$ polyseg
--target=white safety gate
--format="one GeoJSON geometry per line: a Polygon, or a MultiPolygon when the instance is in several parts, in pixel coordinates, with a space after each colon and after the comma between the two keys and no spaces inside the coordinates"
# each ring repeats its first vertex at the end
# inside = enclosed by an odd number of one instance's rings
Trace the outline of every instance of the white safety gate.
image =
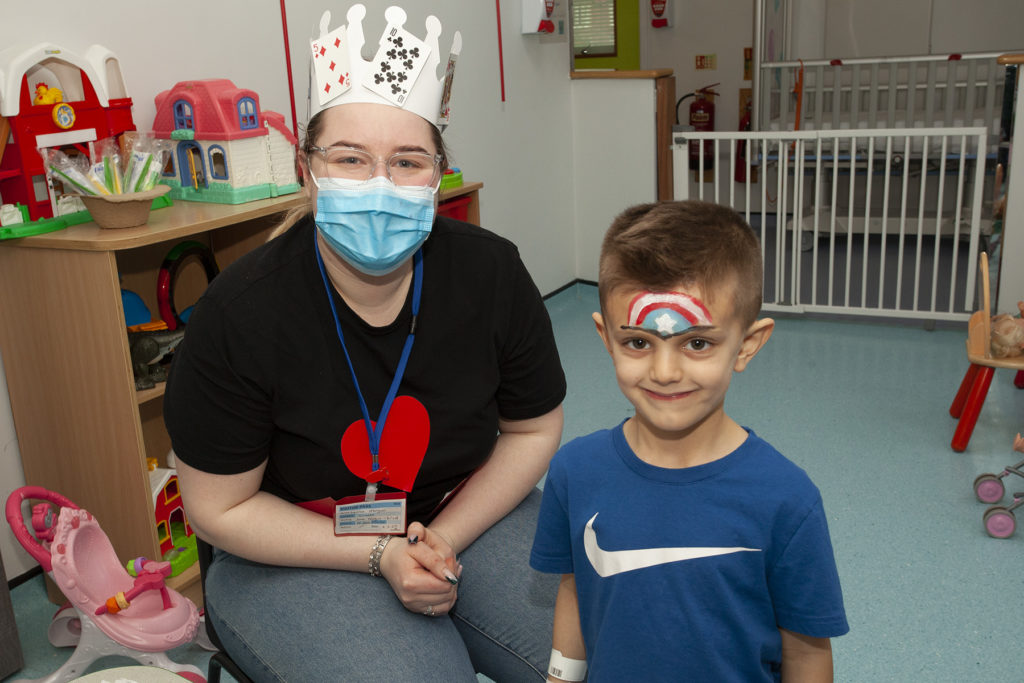
{"type": "Polygon", "coordinates": [[[675,199],[698,198],[735,207],[760,234],[765,266],[765,309],[937,320],[966,320],[975,307],[977,256],[983,239],[991,230],[991,221],[982,219],[985,186],[987,131],[984,127],[959,128],[676,133],[673,153],[675,199]]]}

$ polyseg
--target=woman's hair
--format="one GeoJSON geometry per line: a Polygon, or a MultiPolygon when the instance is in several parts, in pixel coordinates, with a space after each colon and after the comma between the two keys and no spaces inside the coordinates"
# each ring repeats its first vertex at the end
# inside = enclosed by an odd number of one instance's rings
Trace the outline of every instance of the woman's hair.
{"type": "MultiPolygon", "coordinates": [[[[306,124],[300,150],[303,157],[308,160],[309,155],[322,130],[325,112],[330,109],[325,109],[314,115],[306,124]]],[[[285,232],[303,217],[312,212],[313,208],[309,201],[288,211],[280,223],[269,235],[268,240],[273,239],[285,232]]],[[[449,168],[449,151],[438,128],[431,123],[430,130],[432,141],[442,158],[440,164],[440,170],[442,174],[449,168]]],[[[308,161],[305,166],[308,170],[308,161]]]]}
{"type": "Polygon", "coordinates": [[[733,311],[745,326],[752,324],[759,316],[762,300],[762,258],[757,236],[747,223],[732,209],[712,203],[692,200],[643,204],[630,207],[615,218],[604,238],[600,255],[599,292],[602,312],[612,291],[624,286],[650,291],[667,291],[680,286],[699,288],[702,298],[710,302],[721,288],[733,286],[733,311]]]}

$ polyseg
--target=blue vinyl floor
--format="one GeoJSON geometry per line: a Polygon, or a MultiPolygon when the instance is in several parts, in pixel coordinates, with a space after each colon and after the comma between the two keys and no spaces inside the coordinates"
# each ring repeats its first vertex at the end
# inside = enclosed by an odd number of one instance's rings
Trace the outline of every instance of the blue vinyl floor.
{"type": "MultiPolygon", "coordinates": [[[[759,433],[807,471],[823,492],[852,632],[833,641],[836,681],[964,682],[1024,681],[1024,656],[1015,644],[1023,632],[1016,617],[1024,604],[1024,581],[1018,571],[1024,558],[1024,529],[1005,541],[987,537],[981,521],[986,505],[977,501],[971,485],[978,473],[997,472],[1024,457],[1012,451],[1013,436],[1024,429],[1024,392],[1013,387],[1011,371],[998,370],[967,452],[955,454],[949,445],[956,423],[947,413],[966,366],[963,326],[927,331],[919,326],[780,317],[774,335],[746,372],[735,377],[727,399],[727,413],[759,433]]],[[[564,440],[613,425],[632,413],[630,405],[618,391],[610,362],[594,330],[590,315],[597,309],[596,287],[576,284],[547,300],[569,384],[564,440]]],[[[13,599],[26,665],[18,677],[40,677],[56,669],[70,653],[49,646],[45,631],[54,607],[47,602],[39,576],[13,589],[13,599]]],[[[208,654],[192,645],[170,653],[175,660],[195,663],[205,670],[208,654]]],[[[1008,492],[1024,491],[1024,479],[1006,479],[1008,492]]],[[[118,659],[104,662],[111,667],[129,663],[118,659]]]]}

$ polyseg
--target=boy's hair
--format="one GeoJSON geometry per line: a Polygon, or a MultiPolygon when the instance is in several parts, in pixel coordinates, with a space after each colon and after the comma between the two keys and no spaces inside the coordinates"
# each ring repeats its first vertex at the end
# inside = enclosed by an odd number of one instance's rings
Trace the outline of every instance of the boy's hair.
{"type": "Polygon", "coordinates": [[[762,300],[762,258],[757,236],[748,224],[731,208],[707,202],[690,200],[686,201],[651,203],[632,206],[615,218],[602,243],[599,274],[599,294],[602,312],[612,291],[627,285],[644,291],[665,291],[681,286],[699,288],[703,298],[710,302],[719,288],[733,284],[733,310],[745,328],[754,323],[760,312],[762,300]]]}

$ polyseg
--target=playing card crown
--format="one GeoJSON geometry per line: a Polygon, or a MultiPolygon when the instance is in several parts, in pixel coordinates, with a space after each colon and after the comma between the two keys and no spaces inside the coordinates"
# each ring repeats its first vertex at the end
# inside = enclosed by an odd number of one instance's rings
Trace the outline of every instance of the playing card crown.
{"type": "Polygon", "coordinates": [[[387,24],[380,38],[374,58],[368,61],[361,56],[365,41],[363,26],[366,9],[362,4],[354,4],[347,11],[347,24],[329,31],[331,12],[326,10],[321,17],[318,33],[311,41],[309,112],[310,117],[327,108],[347,103],[368,102],[395,106],[412,112],[443,129],[450,119],[449,103],[455,63],[461,51],[461,33],[454,32],[451,49],[440,75],[441,53],[438,47],[442,29],[441,22],[434,16],[428,16],[425,21],[426,35],[422,40],[405,29],[406,12],[398,6],[387,7],[384,14],[387,24]]]}

